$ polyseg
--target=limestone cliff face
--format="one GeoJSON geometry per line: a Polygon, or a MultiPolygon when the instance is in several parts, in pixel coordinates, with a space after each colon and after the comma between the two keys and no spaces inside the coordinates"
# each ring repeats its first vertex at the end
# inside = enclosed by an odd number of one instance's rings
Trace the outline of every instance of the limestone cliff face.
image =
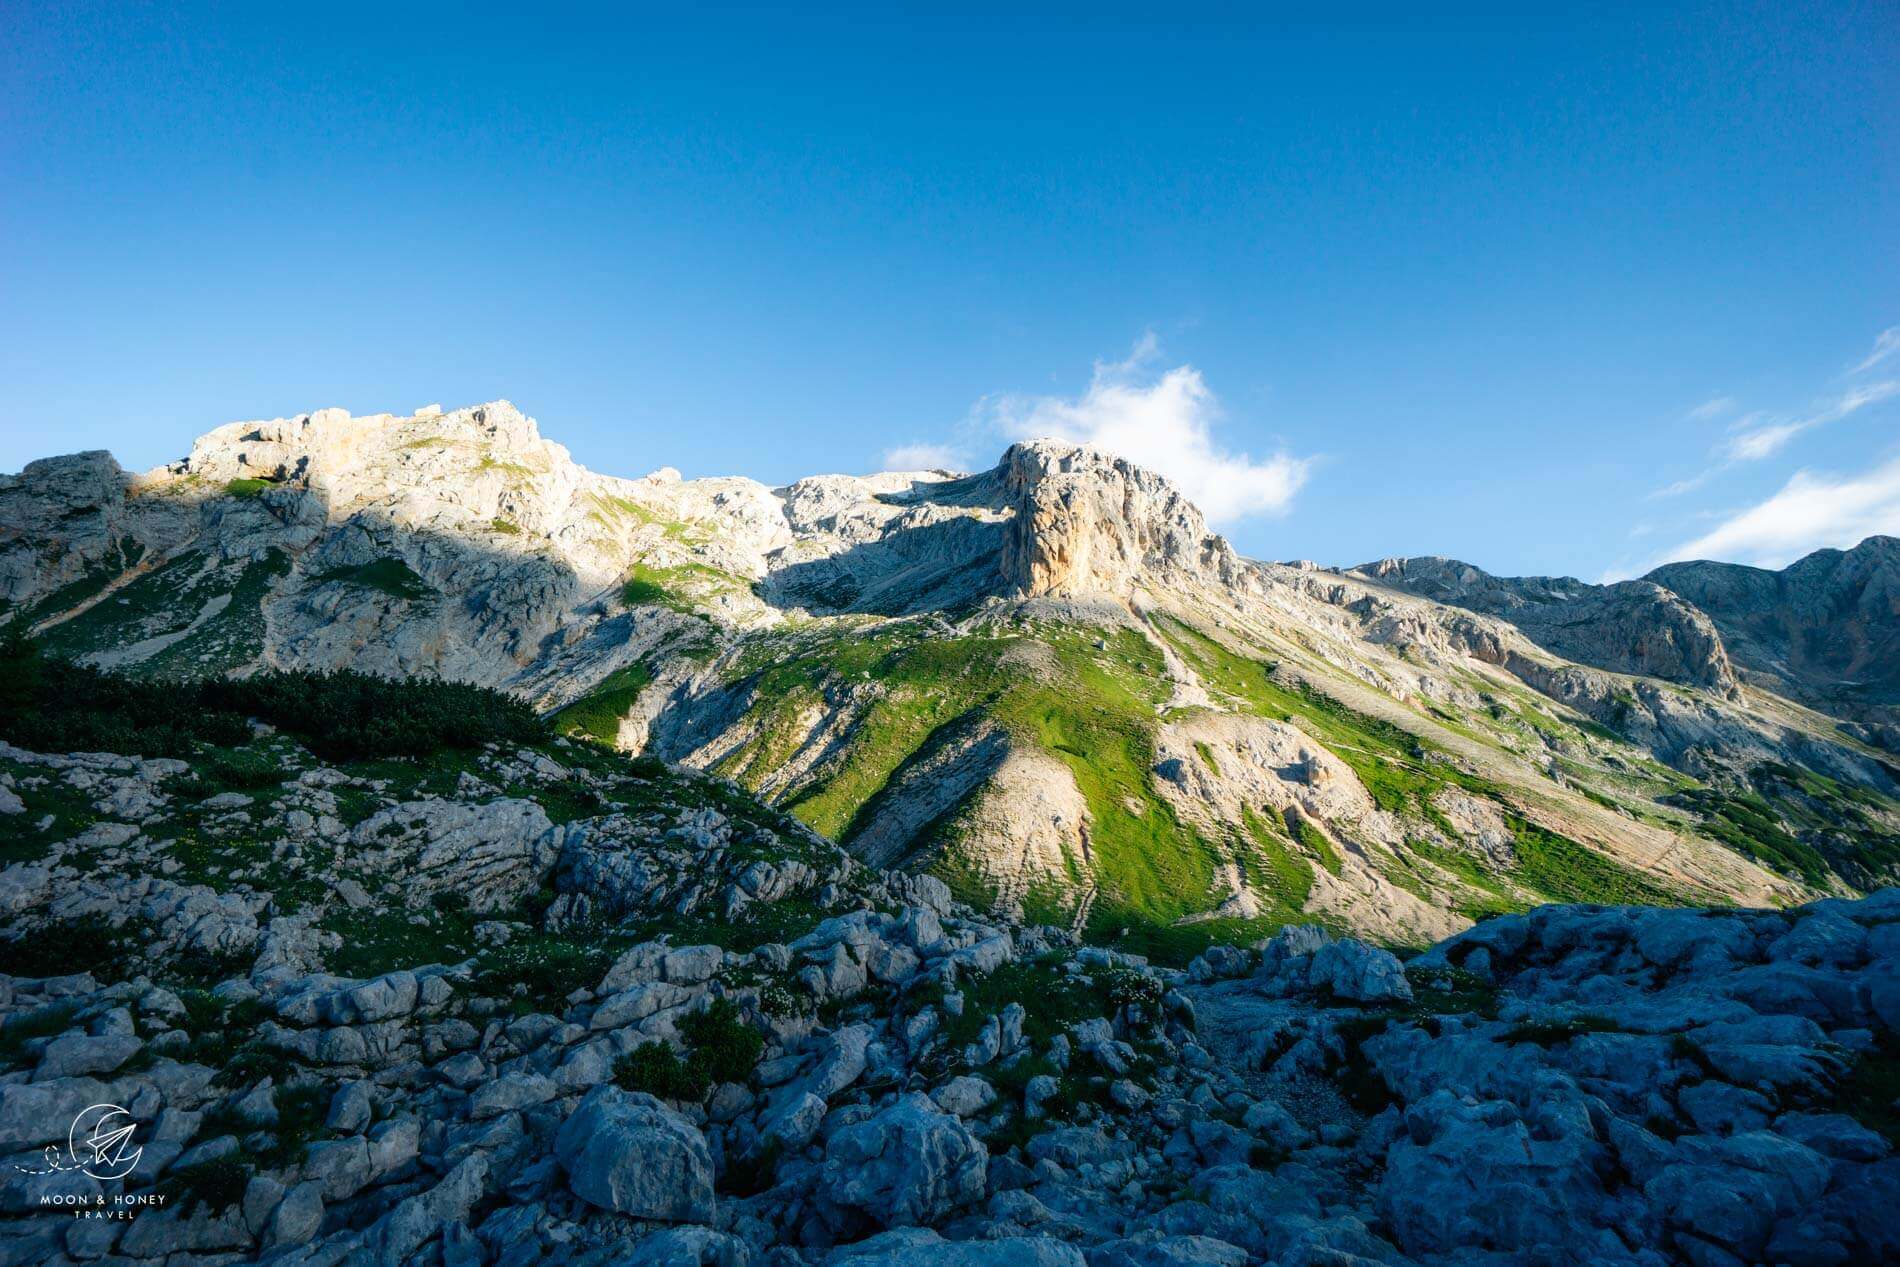
{"type": "Polygon", "coordinates": [[[1005,586],[1018,597],[1124,595],[1136,586],[1183,577],[1218,583],[1232,578],[1238,559],[1224,539],[1209,532],[1200,511],[1164,478],[1108,454],[1052,441],[1036,441],[1010,447],[995,473],[1012,502],[1014,517],[1004,541],[1001,567],[1005,586]]]}

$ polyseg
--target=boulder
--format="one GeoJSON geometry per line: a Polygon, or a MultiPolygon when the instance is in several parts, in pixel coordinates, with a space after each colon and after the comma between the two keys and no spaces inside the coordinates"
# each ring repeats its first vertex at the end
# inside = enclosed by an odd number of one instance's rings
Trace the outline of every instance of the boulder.
{"type": "Polygon", "coordinates": [[[1413,993],[1400,961],[1389,952],[1352,939],[1343,939],[1322,946],[1314,953],[1308,966],[1308,983],[1311,988],[1328,992],[1335,998],[1356,1002],[1410,1001],[1413,993]]]}
{"type": "Polygon", "coordinates": [[[823,1194],[835,1205],[854,1209],[883,1227],[903,1227],[937,1222],[953,1210],[981,1199],[986,1189],[988,1150],[958,1119],[943,1113],[924,1095],[912,1092],[872,1117],[843,1127],[829,1138],[820,1184],[823,1194]]]}
{"type": "Polygon", "coordinates": [[[600,1208],[648,1219],[673,1222],[709,1222],[714,1212],[713,1169],[705,1138],[694,1126],[651,1096],[602,1085],[589,1093],[556,1134],[555,1155],[571,1189],[582,1199],[600,1208]]]}

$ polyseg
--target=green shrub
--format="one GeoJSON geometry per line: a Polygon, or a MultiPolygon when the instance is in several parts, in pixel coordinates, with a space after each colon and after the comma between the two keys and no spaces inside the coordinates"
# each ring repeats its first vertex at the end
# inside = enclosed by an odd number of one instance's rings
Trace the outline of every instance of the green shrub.
{"type": "Polygon", "coordinates": [[[23,1013],[0,1023],[0,1069],[10,1068],[22,1060],[27,1042],[39,1038],[49,1038],[66,1031],[78,1009],[75,1003],[57,1003],[44,1005],[30,1012],[23,1013]]]}
{"type": "Polygon", "coordinates": [[[724,1082],[743,1082],[757,1064],[765,1045],[762,1033],[745,1021],[736,1003],[720,998],[703,1011],[680,1020],[678,1028],[687,1050],[683,1056],[667,1043],[657,1041],[644,1043],[615,1065],[615,1083],[629,1090],[643,1091],[665,1099],[699,1101],[705,1097],[713,1085],[724,1082]]]}
{"type": "Polygon", "coordinates": [[[102,751],[149,756],[190,756],[198,740],[228,745],[244,744],[251,732],[243,717],[226,713],[206,714],[198,708],[189,688],[134,680],[83,665],[45,659],[37,645],[14,629],[0,644],[0,731],[0,736],[29,750],[58,752],[102,751]]]}
{"type": "MultiPolygon", "coordinates": [[[[489,742],[534,743],[548,738],[548,731],[528,704],[512,696],[469,684],[426,679],[398,680],[357,672],[268,671],[248,678],[152,682],[77,664],[44,659],[37,645],[15,632],[0,643],[0,736],[35,751],[104,751],[147,756],[193,756],[200,742],[235,748],[250,741],[253,717],[296,737],[320,757],[336,761],[431,755],[446,749],[475,749],[489,742]]],[[[241,778],[264,778],[258,758],[234,758],[227,768],[241,778]]]]}
{"type": "Polygon", "coordinates": [[[764,1038],[762,1033],[744,1020],[737,1005],[728,999],[718,999],[708,1009],[681,1020],[679,1028],[689,1047],[691,1065],[712,1083],[743,1082],[757,1064],[763,1052],[764,1038]]]}
{"type": "Polygon", "coordinates": [[[237,1205],[242,1198],[252,1172],[252,1167],[234,1157],[222,1157],[183,1168],[169,1174],[158,1188],[181,1214],[187,1213],[195,1206],[201,1204],[215,1214],[237,1205]]]}
{"type": "Polygon", "coordinates": [[[609,746],[616,741],[621,720],[634,706],[639,694],[653,678],[644,664],[636,663],[615,670],[590,692],[559,710],[549,721],[553,728],[566,734],[583,736],[609,746]]]}
{"type": "Polygon", "coordinates": [[[406,601],[416,601],[435,597],[438,593],[414,571],[407,562],[399,558],[383,557],[364,564],[334,568],[312,577],[314,584],[340,583],[372,589],[406,601]]]}
{"type": "Polygon", "coordinates": [[[475,749],[491,741],[530,743],[546,738],[547,731],[528,704],[514,697],[470,684],[435,680],[397,680],[347,670],[323,673],[272,671],[244,679],[207,681],[195,686],[203,702],[216,709],[256,717],[300,738],[317,756],[340,761],[395,756],[427,756],[444,749],[475,749]]]}
{"type": "Polygon", "coordinates": [[[702,1100],[712,1085],[703,1073],[690,1068],[668,1043],[660,1041],[650,1041],[639,1046],[615,1065],[614,1078],[616,1084],[627,1090],[645,1092],[663,1099],[694,1101],[702,1100]]]}
{"type": "Polygon", "coordinates": [[[0,961],[9,975],[32,978],[54,977],[89,972],[104,976],[115,976],[125,953],[118,934],[92,920],[73,920],[53,924],[11,942],[0,942],[0,961]]]}
{"type": "Polygon", "coordinates": [[[223,790],[248,790],[274,786],[283,782],[290,773],[279,757],[266,751],[240,749],[214,754],[202,767],[201,776],[212,792],[223,790]]]}

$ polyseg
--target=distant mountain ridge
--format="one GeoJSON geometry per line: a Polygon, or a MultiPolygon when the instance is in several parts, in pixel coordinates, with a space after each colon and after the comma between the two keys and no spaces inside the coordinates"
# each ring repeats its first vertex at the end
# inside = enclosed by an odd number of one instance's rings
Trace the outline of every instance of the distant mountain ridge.
{"type": "Polygon", "coordinates": [[[1427,598],[1505,617],[1553,651],[1589,664],[1728,691],[1740,679],[1841,717],[1868,722],[1892,744],[1900,693],[1900,538],[1873,535],[1849,550],[1821,549],[1778,571],[1710,560],[1665,564],[1638,580],[1596,586],[1573,578],[1493,576],[1469,564],[1438,557],[1387,559],[1351,571],[1427,598]]]}
{"type": "Polygon", "coordinates": [[[1825,710],[1852,716],[1880,715],[1891,728],[1900,699],[1900,538],[1874,535],[1849,550],[1821,549],[1776,572],[1735,564],[1704,562],[1666,564],[1648,577],[1693,603],[1716,623],[1739,666],[1769,689],[1781,690],[1825,710]]]}
{"type": "MultiPolygon", "coordinates": [[[[1444,937],[1483,913],[1549,900],[1777,902],[1900,878],[1900,778],[1877,723],[1842,723],[1756,682],[1762,642],[1731,639],[1732,604],[1705,609],[1669,585],[1502,580],[1445,560],[1404,560],[1343,572],[1243,559],[1164,477],[1095,450],[1045,440],[1013,445],[989,471],[813,476],[776,489],[745,478],[609,477],[584,469],[507,401],[467,409],[353,417],[339,410],[218,427],[169,467],[131,475],[101,452],[44,460],[0,481],[0,619],[29,628],[51,651],[150,676],[244,673],[268,665],[451,677],[521,693],[573,732],[729,777],[873,862],[935,872],[970,900],[1013,906],[1099,936],[1236,937],[1294,919],[1323,919],[1394,942],[1444,937]]],[[[1875,601],[1865,645],[1886,645],[1875,601]]]]}

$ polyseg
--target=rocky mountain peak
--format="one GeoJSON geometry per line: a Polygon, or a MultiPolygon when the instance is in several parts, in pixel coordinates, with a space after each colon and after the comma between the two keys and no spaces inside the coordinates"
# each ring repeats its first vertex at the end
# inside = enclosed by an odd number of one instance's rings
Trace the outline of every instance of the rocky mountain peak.
{"type": "Polygon", "coordinates": [[[305,484],[315,487],[349,485],[352,475],[393,456],[425,450],[440,445],[475,444],[491,452],[492,460],[535,457],[545,466],[567,463],[566,450],[542,440],[535,422],[504,399],[446,413],[432,405],[406,417],[385,413],[355,417],[342,408],[327,408],[289,418],[226,424],[196,439],[188,458],[173,468],[176,473],[217,481],[249,478],[305,484]]]}
{"type": "Polygon", "coordinates": [[[1148,577],[1226,582],[1239,571],[1239,560],[1223,537],[1210,533],[1201,512],[1169,480],[1125,460],[1091,448],[1045,439],[1012,445],[994,472],[1013,504],[1014,517],[1003,548],[1002,571],[1005,583],[1018,597],[1073,596],[1091,593],[1123,594],[1148,577]]]}
{"type": "Polygon", "coordinates": [[[1889,742],[1900,741],[1900,721],[1894,716],[1900,700],[1900,538],[1874,535],[1849,550],[1817,550],[1778,572],[1730,563],[1699,561],[1664,565],[1644,578],[1681,596],[1711,618],[1751,680],[1825,710],[1861,719],[1885,732],[1889,742]]]}

